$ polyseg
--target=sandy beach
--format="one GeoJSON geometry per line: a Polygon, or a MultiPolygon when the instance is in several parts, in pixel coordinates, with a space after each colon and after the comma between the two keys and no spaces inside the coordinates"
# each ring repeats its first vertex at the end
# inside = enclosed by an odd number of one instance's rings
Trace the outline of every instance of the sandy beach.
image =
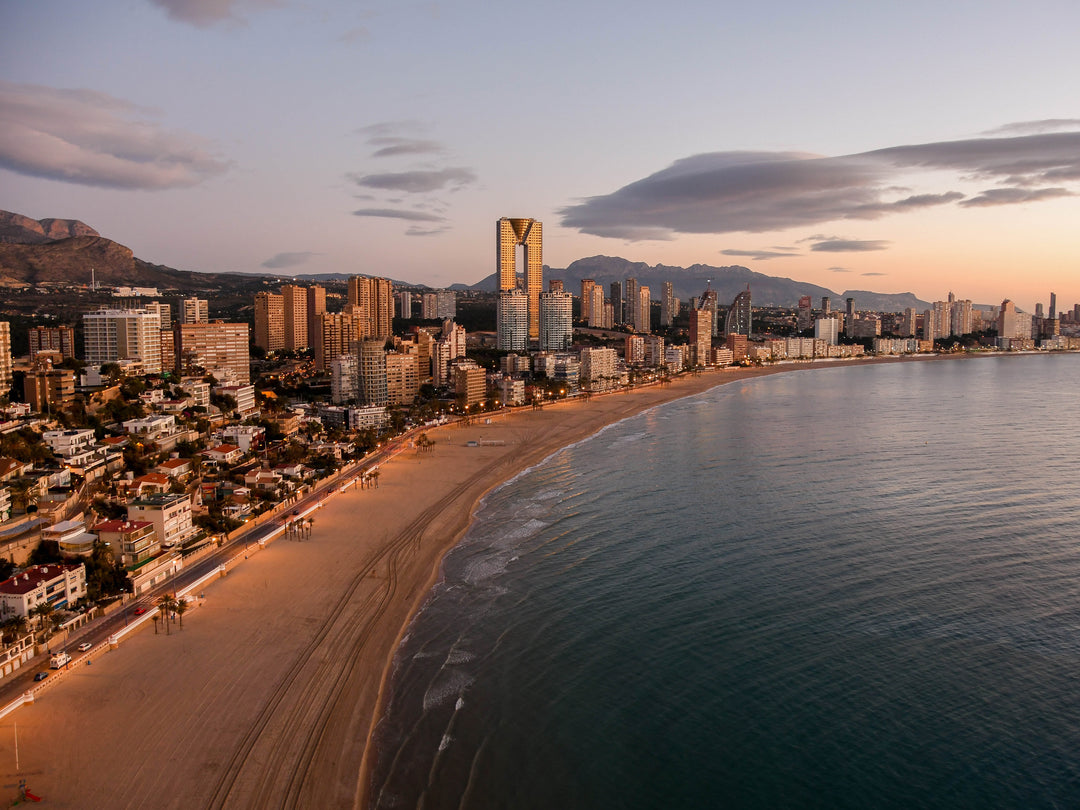
{"type": "Polygon", "coordinates": [[[353,487],[331,498],[315,513],[310,538],[299,541],[281,537],[202,590],[206,598],[168,634],[148,628],[44,692],[36,702],[0,719],[0,772],[7,798],[15,799],[20,778],[52,808],[347,808],[364,807],[368,745],[393,654],[408,622],[438,576],[440,560],[465,532],[478,500],[493,487],[564,446],[643,409],[720,385],[780,371],[825,367],[805,364],[735,371],[715,371],[632,392],[600,396],[431,430],[435,449],[422,453],[410,448],[382,466],[377,489],[353,487]]]}

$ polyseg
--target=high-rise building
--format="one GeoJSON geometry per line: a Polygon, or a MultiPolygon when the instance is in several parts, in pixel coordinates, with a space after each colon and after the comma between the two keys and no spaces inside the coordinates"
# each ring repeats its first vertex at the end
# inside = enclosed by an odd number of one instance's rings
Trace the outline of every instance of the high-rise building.
{"type": "Polygon", "coordinates": [[[605,324],[605,310],[604,291],[602,286],[594,285],[589,292],[590,302],[588,323],[590,327],[597,328],[601,328],[610,327],[611,324],[605,324]]]}
{"type": "Polygon", "coordinates": [[[396,294],[398,317],[408,320],[412,318],[413,294],[409,291],[401,291],[396,294]]]}
{"type": "Polygon", "coordinates": [[[677,313],[677,300],[674,295],[674,286],[672,282],[662,282],[661,301],[660,324],[664,327],[672,327],[677,313]]]}
{"type": "Polygon", "coordinates": [[[814,335],[815,339],[824,340],[830,345],[836,345],[838,341],[839,331],[839,322],[838,318],[830,317],[817,319],[814,324],[814,335]]]}
{"type": "Polygon", "coordinates": [[[566,292],[559,293],[545,292],[540,295],[539,321],[540,319],[539,344],[540,351],[564,351],[572,346],[572,296],[566,292]]]}
{"type": "Polygon", "coordinates": [[[1053,320],[1058,317],[1057,312],[1057,307],[1056,292],[1050,292],[1049,314],[1048,315],[1049,319],[1053,320]]]}
{"type": "Polygon", "coordinates": [[[582,279],[581,284],[580,313],[580,319],[582,323],[592,325],[591,313],[592,303],[592,292],[596,285],[594,279],[582,279]]]}
{"type": "Polygon", "coordinates": [[[749,337],[752,329],[752,308],[751,293],[748,285],[747,289],[737,294],[727,314],[725,329],[726,334],[737,334],[749,337]]]}
{"type": "Polygon", "coordinates": [[[623,293],[622,284],[619,282],[611,282],[609,298],[613,306],[613,312],[614,324],[620,324],[624,323],[624,314],[623,293]]]}
{"type": "Polygon", "coordinates": [[[69,326],[50,327],[36,326],[29,329],[29,338],[30,356],[32,360],[40,352],[48,352],[52,354],[59,354],[61,358],[74,358],[74,329],[69,326]]]}
{"type": "Polygon", "coordinates": [[[341,405],[357,402],[358,392],[358,364],[357,355],[347,354],[334,358],[330,363],[331,385],[331,400],[334,405],[341,405]]]}
{"type": "Polygon", "coordinates": [[[13,362],[11,352],[11,346],[10,323],[6,321],[0,321],[0,392],[6,396],[12,385],[13,377],[13,362]]]}
{"type": "Polygon", "coordinates": [[[1005,299],[1002,303],[999,312],[997,326],[998,337],[1009,339],[1025,337],[1029,337],[1031,335],[1023,335],[1020,326],[1020,320],[1014,303],[1010,299],[1005,299]]]}
{"type": "Polygon", "coordinates": [[[125,363],[133,362],[140,364],[142,374],[156,374],[162,372],[161,359],[160,318],[158,313],[140,309],[116,310],[103,309],[83,314],[85,345],[85,358],[88,365],[98,367],[106,363],[118,362],[125,363]]]}
{"type": "Polygon", "coordinates": [[[420,380],[419,369],[419,354],[409,354],[394,352],[385,354],[387,394],[389,405],[412,405],[419,391],[420,380]]]}
{"type": "Polygon", "coordinates": [[[247,323],[227,323],[220,320],[207,323],[177,324],[176,328],[178,337],[177,343],[178,365],[181,376],[194,376],[200,373],[212,375],[222,384],[233,385],[246,385],[250,383],[249,327],[247,323]]]}
{"type": "Polygon", "coordinates": [[[644,340],[643,336],[637,335],[628,335],[625,341],[624,358],[626,364],[631,366],[642,365],[644,362],[644,340]]]}
{"type": "Polygon", "coordinates": [[[35,361],[33,369],[27,373],[24,382],[24,392],[25,400],[34,411],[49,414],[61,410],[75,399],[75,373],[72,369],[53,368],[51,360],[44,356],[39,360],[35,361]]]}
{"type": "Polygon", "coordinates": [[[831,314],[831,302],[829,297],[823,296],[821,299],[821,313],[823,318],[828,318],[831,314]]]}
{"type": "MultiPolygon", "coordinates": [[[[182,304],[181,323],[204,323],[208,322],[208,301],[194,297],[183,300],[182,304]]],[[[161,328],[168,328],[168,324],[163,324],[161,328]]]]}
{"type": "Polygon", "coordinates": [[[254,344],[268,353],[284,349],[285,343],[285,328],[284,299],[282,295],[263,291],[256,294],[254,304],[254,344]]]}
{"type": "Polygon", "coordinates": [[[696,308],[708,311],[710,316],[710,337],[716,337],[719,333],[719,308],[717,291],[711,288],[711,280],[708,280],[706,289],[698,301],[696,308]]]}
{"type": "Polygon", "coordinates": [[[295,285],[283,285],[281,289],[284,313],[284,350],[289,351],[299,351],[308,348],[308,335],[307,292],[306,288],[295,285]]]}
{"type": "Polygon", "coordinates": [[[638,282],[636,278],[628,278],[623,286],[624,298],[624,323],[633,326],[638,305],[638,282]]]}
{"type": "Polygon", "coordinates": [[[560,279],[550,279],[548,292],[565,292],[564,281],[560,279]]]}
{"type": "Polygon", "coordinates": [[[638,286],[635,281],[635,286],[637,298],[635,304],[633,325],[636,332],[647,334],[651,332],[651,299],[649,287],[644,285],[638,286]]]}
{"type": "Polygon", "coordinates": [[[388,401],[386,355],[384,347],[385,341],[378,338],[360,340],[357,345],[358,371],[358,402],[362,405],[386,405],[388,401]]]}
{"type": "Polygon", "coordinates": [[[438,318],[438,298],[436,293],[426,293],[422,295],[421,304],[421,318],[427,320],[438,318]]]}
{"type": "Polygon", "coordinates": [[[973,332],[973,305],[971,300],[963,299],[965,300],[955,300],[951,303],[950,312],[950,336],[962,336],[973,332]]]}
{"type": "Polygon", "coordinates": [[[812,320],[812,301],[810,296],[805,295],[799,298],[797,313],[797,328],[799,332],[803,332],[811,328],[812,320]]]}
{"type": "Polygon", "coordinates": [[[611,390],[618,385],[618,376],[617,372],[618,358],[616,350],[611,348],[586,348],[581,350],[580,361],[580,379],[586,383],[589,390],[594,392],[599,391],[611,390]]]}
{"type": "Polygon", "coordinates": [[[326,310],[326,289],[320,285],[307,286],[307,329],[308,333],[307,346],[314,347],[320,326],[320,317],[326,310]]]}
{"type": "Polygon", "coordinates": [[[452,290],[440,290],[436,292],[437,308],[436,317],[443,320],[456,318],[456,292],[452,290]]]}
{"type": "Polygon", "coordinates": [[[386,339],[392,335],[393,302],[392,295],[392,283],[386,278],[353,276],[349,278],[347,306],[351,313],[358,315],[361,333],[361,337],[381,338],[386,339]]]}
{"type": "Polygon", "coordinates": [[[318,339],[314,348],[316,370],[329,371],[333,360],[340,356],[352,354],[355,342],[361,338],[360,329],[360,315],[351,312],[327,313],[320,315],[320,328],[317,334],[318,339]]]}
{"type": "Polygon", "coordinates": [[[526,351],[528,347],[528,297],[522,289],[500,291],[497,303],[497,348],[502,351],[526,351]]]}
{"type": "Polygon", "coordinates": [[[844,321],[845,335],[849,338],[854,337],[855,329],[855,317],[854,298],[850,297],[846,299],[846,308],[844,321]]]}
{"type": "Polygon", "coordinates": [[[540,295],[543,287],[542,242],[542,223],[534,219],[504,217],[497,221],[497,268],[500,291],[517,288],[517,249],[519,245],[524,247],[525,281],[524,289],[528,298],[529,328],[529,341],[534,342],[540,340],[540,295]]]}
{"type": "Polygon", "coordinates": [[[691,359],[695,365],[702,366],[710,364],[711,360],[711,326],[712,316],[708,309],[690,309],[689,339],[692,351],[691,359]]]}
{"type": "Polygon", "coordinates": [[[912,306],[905,309],[902,323],[900,331],[901,336],[911,338],[916,337],[916,326],[917,318],[916,311],[912,306]]]}
{"type": "Polygon", "coordinates": [[[169,304],[154,301],[147,303],[142,307],[148,311],[155,312],[159,315],[160,321],[160,329],[172,330],[171,307],[169,304]]]}

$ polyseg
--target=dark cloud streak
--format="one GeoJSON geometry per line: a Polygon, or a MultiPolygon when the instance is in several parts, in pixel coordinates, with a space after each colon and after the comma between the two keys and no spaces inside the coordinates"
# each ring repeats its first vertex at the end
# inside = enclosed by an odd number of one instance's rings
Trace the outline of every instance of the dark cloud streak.
{"type": "Polygon", "coordinates": [[[693,155],[606,195],[594,196],[561,209],[562,224],[590,234],[631,240],[669,238],[678,233],[754,233],[808,226],[839,220],[873,220],[896,213],[949,204],[975,206],[1047,199],[1069,193],[1061,189],[1042,189],[1026,194],[1016,194],[1016,189],[1080,179],[1080,131],[1007,137],[972,139],[891,147],[848,156],[826,157],[798,153],[724,152],[693,155]],[[960,191],[913,194],[895,200],[897,182],[914,172],[950,172],[959,180],[989,181],[1013,188],[986,192],[969,201],[960,191]]]}

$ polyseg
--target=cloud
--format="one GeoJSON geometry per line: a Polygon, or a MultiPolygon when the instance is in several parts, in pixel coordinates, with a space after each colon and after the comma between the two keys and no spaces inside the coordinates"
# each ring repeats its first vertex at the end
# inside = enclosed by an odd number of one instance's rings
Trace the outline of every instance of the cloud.
{"type": "Polygon", "coordinates": [[[151,112],[121,99],[86,89],[61,89],[0,81],[0,167],[25,175],[104,188],[153,190],[193,186],[227,171],[229,165],[214,155],[210,142],[194,134],[167,130],[147,119],[151,112]]]}
{"type": "Polygon", "coordinates": [[[852,272],[851,270],[846,268],[840,267],[833,267],[828,270],[837,273],[847,273],[852,272]]]}
{"type": "Polygon", "coordinates": [[[426,193],[451,188],[460,188],[476,181],[476,175],[468,168],[448,168],[437,170],[419,170],[358,176],[354,174],[349,176],[354,182],[364,187],[411,193],[426,193]]]}
{"type": "Polygon", "coordinates": [[[417,226],[411,226],[405,230],[405,236],[431,236],[440,234],[445,232],[450,229],[448,227],[430,228],[424,228],[417,226]]]}
{"type": "Polygon", "coordinates": [[[886,276],[889,274],[882,272],[865,272],[860,275],[868,277],[877,277],[886,276]]]}
{"type": "Polygon", "coordinates": [[[813,243],[810,249],[814,252],[862,252],[886,250],[889,244],[888,240],[857,240],[832,239],[813,243]]]}
{"type": "Polygon", "coordinates": [[[380,147],[371,156],[378,158],[422,154],[438,154],[445,151],[443,146],[436,141],[398,137],[378,137],[369,139],[369,144],[380,147]]]}
{"type": "Polygon", "coordinates": [[[1035,121],[1010,123],[983,133],[987,135],[1025,135],[1065,129],[1074,129],[1080,126],[1080,119],[1044,119],[1035,121]]]}
{"type": "Polygon", "coordinates": [[[1000,188],[985,191],[975,197],[965,200],[960,204],[966,207],[984,207],[1015,204],[1038,201],[1066,196],[1074,196],[1072,192],[1062,188],[1025,189],[1020,188],[1000,188]]]}
{"type": "Polygon", "coordinates": [[[304,264],[311,258],[320,254],[308,251],[300,252],[287,252],[279,253],[262,263],[262,267],[270,269],[278,269],[298,266],[304,264]]]}
{"type": "Polygon", "coordinates": [[[223,22],[236,22],[243,19],[237,12],[241,9],[256,11],[281,5],[280,0],[150,0],[151,3],[163,9],[169,17],[177,21],[204,28],[223,22]]]}
{"type": "Polygon", "coordinates": [[[437,215],[416,211],[393,209],[373,208],[357,209],[352,212],[354,216],[367,217],[401,219],[401,220],[417,222],[444,222],[445,218],[437,215]]]}
{"type": "MultiPolygon", "coordinates": [[[[952,189],[898,197],[898,188],[910,175],[940,172],[952,175],[950,183],[977,180],[1020,189],[1080,179],[1080,132],[1074,131],[896,146],[852,155],[832,157],[793,152],[721,152],[693,155],[608,194],[588,198],[560,209],[563,225],[594,235],[627,239],[662,238],[681,233],[758,233],[843,220],[872,220],[898,213],[946,204],[989,204],[964,200],[965,195],[952,189]]],[[[1032,196],[982,195],[976,199],[1014,202],[1031,201],[1032,196]]],[[[1052,197],[1044,191],[1038,199],[1052,197]]]]}
{"type": "Polygon", "coordinates": [[[775,258],[791,257],[802,255],[796,252],[786,252],[771,250],[748,250],[726,249],[719,252],[723,255],[738,257],[748,257],[758,261],[764,261],[775,258]]]}

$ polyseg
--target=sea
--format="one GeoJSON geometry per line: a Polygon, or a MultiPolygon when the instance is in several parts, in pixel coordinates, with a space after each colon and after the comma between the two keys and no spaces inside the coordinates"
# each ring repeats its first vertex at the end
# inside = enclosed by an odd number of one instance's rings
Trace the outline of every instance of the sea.
{"type": "Polygon", "coordinates": [[[481,503],[467,537],[444,560],[442,578],[409,629],[395,660],[388,707],[377,728],[371,805],[378,808],[1078,808],[1080,792],[1080,354],[1060,354],[818,367],[732,383],[649,410],[562,450],[494,491],[481,503]]]}

